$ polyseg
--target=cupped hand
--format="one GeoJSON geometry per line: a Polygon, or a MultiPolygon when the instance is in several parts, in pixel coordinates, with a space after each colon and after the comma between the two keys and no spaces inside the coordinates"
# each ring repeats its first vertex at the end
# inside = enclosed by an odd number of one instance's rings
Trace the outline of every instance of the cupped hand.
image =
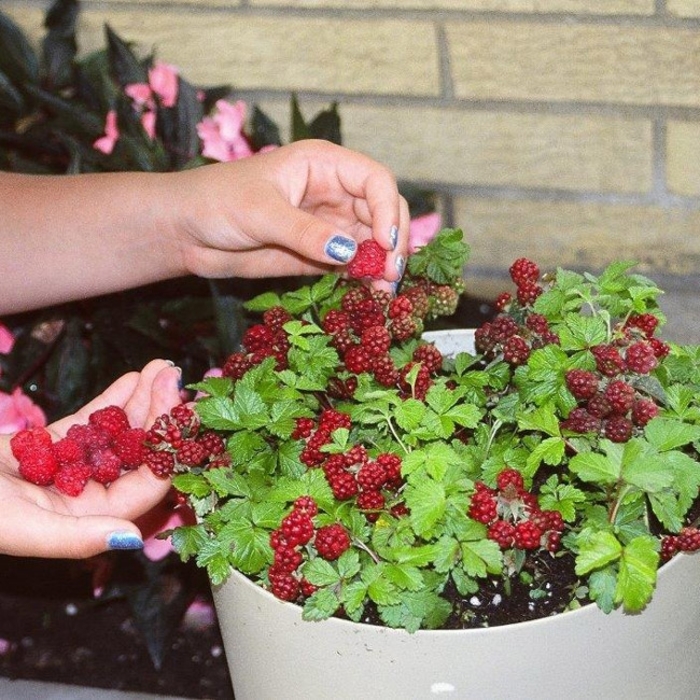
{"type": "MultiPolygon", "coordinates": [[[[91,480],[79,497],[65,496],[53,488],[34,485],[24,480],[18,475],[16,462],[10,448],[10,436],[1,436],[0,445],[0,554],[60,558],[84,558],[114,548],[138,548],[142,536],[132,521],[161,501],[170,488],[170,480],[157,478],[144,466],[129,472],[107,487],[91,480]]],[[[75,414],[48,426],[55,440],[64,436],[71,425],[87,423],[90,412],[115,404],[125,409],[131,425],[148,428],[159,415],[166,413],[181,400],[178,391],[179,370],[164,360],[153,360],[140,372],[132,372],[121,377],[100,395],[75,414]]]]}
{"type": "Polygon", "coordinates": [[[384,276],[377,286],[388,288],[401,277],[407,254],[409,221],[408,205],[398,191],[395,178],[389,170],[366,156],[325,141],[305,140],[231,163],[213,165],[178,173],[179,186],[173,194],[181,212],[181,248],[185,267],[192,273],[207,277],[244,277],[285,276],[326,273],[352,260],[359,242],[372,237],[388,252],[384,276]]]}

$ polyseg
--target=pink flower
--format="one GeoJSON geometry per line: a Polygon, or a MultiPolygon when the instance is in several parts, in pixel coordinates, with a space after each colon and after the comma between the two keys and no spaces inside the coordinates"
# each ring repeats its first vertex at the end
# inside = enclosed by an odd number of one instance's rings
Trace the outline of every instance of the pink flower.
{"type": "Polygon", "coordinates": [[[155,536],[159,533],[183,525],[190,525],[195,523],[192,512],[186,508],[175,508],[171,498],[167,498],[139,519],[137,523],[144,537],[144,543],[143,554],[152,561],[161,560],[174,550],[169,538],[160,539],[155,536]]]}
{"type": "Polygon", "coordinates": [[[112,152],[119,137],[119,133],[117,123],[117,115],[115,110],[109,110],[106,116],[105,129],[105,135],[94,142],[92,147],[108,155],[112,152]]]}
{"type": "Polygon", "coordinates": [[[221,162],[228,162],[252,155],[253,151],[243,133],[246,114],[246,104],[242,101],[231,103],[224,100],[220,100],[215,103],[217,111],[213,117],[205,117],[197,126],[197,132],[203,143],[202,155],[221,162]]]}
{"type": "Polygon", "coordinates": [[[178,79],[178,68],[169,64],[157,62],[149,71],[149,84],[154,93],[158,95],[163,106],[167,108],[174,107],[177,101],[179,84],[178,79]]]}
{"type": "Polygon", "coordinates": [[[0,323],[0,354],[9,354],[12,350],[14,345],[15,339],[12,333],[4,324],[0,323]]]}
{"type": "Polygon", "coordinates": [[[38,406],[27,396],[23,392],[21,388],[17,388],[10,394],[0,392],[0,434],[10,434],[26,428],[46,426],[46,417],[42,409],[38,406]]]}
{"type": "Polygon", "coordinates": [[[432,240],[441,228],[441,216],[436,212],[423,215],[411,220],[409,227],[409,253],[413,253],[419,248],[424,246],[432,240]]]}
{"type": "Polygon", "coordinates": [[[154,107],[151,88],[148,83],[134,83],[126,86],[124,89],[125,94],[129,97],[140,107],[147,105],[151,107],[154,107]]]}
{"type": "Polygon", "coordinates": [[[141,117],[141,123],[145,131],[150,138],[154,140],[156,133],[156,112],[148,110],[144,112],[141,117]]]}

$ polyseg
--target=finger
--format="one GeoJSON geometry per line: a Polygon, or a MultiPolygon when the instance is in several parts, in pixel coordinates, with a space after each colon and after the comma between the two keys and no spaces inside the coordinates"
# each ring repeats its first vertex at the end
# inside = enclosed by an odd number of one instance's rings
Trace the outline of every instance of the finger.
{"type": "Polygon", "coordinates": [[[142,546],[141,534],[136,526],[126,520],[110,516],[92,515],[80,517],[53,511],[48,502],[45,506],[13,498],[6,506],[0,538],[0,552],[16,556],[30,556],[46,558],[86,558],[111,549],[136,549],[142,546]]]}

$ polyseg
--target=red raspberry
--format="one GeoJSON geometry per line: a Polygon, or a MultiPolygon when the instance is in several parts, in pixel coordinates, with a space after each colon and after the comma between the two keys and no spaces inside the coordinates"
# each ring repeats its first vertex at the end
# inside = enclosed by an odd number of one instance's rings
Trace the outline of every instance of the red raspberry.
{"type": "Polygon", "coordinates": [[[426,366],[430,373],[437,373],[441,369],[443,361],[443,355],[434,345],[427,343],[418,346],[414,351],[412,357],[413,361],[418,362],[426,366]]]}
{"type": "Polygon", "coordinates": [[[328,395],[334,398],[341,399],[350,399],[353,397],[358,385],[357,377],[351,376],[344,379],[337,377],[332,377],[328,380],[327,391],[328,395]]]}
{"type": "Polygon", "coordinates": [[[513,535],[514,539],[514,543],[517,548],[531,550],[539,548],[541,544],[542,530],[532,521],[526,520],[516,524],[513,535]]]}
{"type": "Polygon", "coordinates": [[[660,553],[662,561],[668,561],[679,551],[677,535],[665,535],[661,541],[661,548],[660,553]]]}
{"type": "Polygon", "coordinates": [[[362,465],[366,464],[368,461],[368,455],[365,447],[361,445],[353,445],[343,456],[343,463],[345,467],[350,467],[357,464],[362,465]]]}
{"type": "Polygon", "coordinates": [[[346,311],[338,309],[331,309],[324,317],[321,325],[325,332],[330,335],[334,335],[341,331],[346,331],[350,328],[349,315],[346,311]]]}
{"type": "Polygon", "coordinates": [[[115,406],[110,406],[94,411],[89,417],[89,424],[96,426],[107,432],[110,436],[114,437],[130,428],[129,420],[125,412],[121,407],[115,406]]]}
{"type": "Polygon", "coordinates": [[[376,459],[377,463],[381,464],[385,471],[387,478],[386,484],[391,487],[398,487],[402,482],[401,468],[402,464],[401,457],[392,453],[383,453],[378,455],[376,459]]]}
{"type": "Polygon", "coordinates": [[[112,438],[109,433],[100,427],[95,425],[81,425],[75,424],[68,429],[66,436],[81,445],[84,450],[95,447],[98,448],[104,448],[109,447],[112,443],[112,438]]]}
{"type": "Polygon", "coordinates": [[[155,475],[162,478],[168,477],[173,473],[175,465],[175,459],[172,452],[161,450],[147,450],[145,457],[144,462],[155,475]]]}
{"type": "Polygon", "coordinates": [[[603,393],[598,393],[589,399],[586,405],[586,408],[591,415],[597,418],[605,418],[612,412],[612,408],[609,402],[603,393]]]}
{"type": "Polygon", "coordinates": [[[670,352],[670,346],[666,343],[657,338],[651,338],[648,342],[652,348],[656,357],[660,359],[667,356],[670,352]]]}
{"type": "Polygon", "coordinates": [[[505,342],[503,349],[503,356],[505,361],[512,365],[516,366],[521,365],[526,363],[530,354],[530,347],[525,339],[515,334],[505,342]]]}
{"type": "Polygon", "coordinates": [[[38,449],[46,449],[51,447],[52,443],[52,439],[50,433],[44,428],[38,427],[36,428],[29,428],[21,430],[14,435],[10,441],[10,445],[13,455],[17,460],[21,460],[25,454],[38,449]]]}
{"type": "Polygon", "coordinates": [[[651,338],[655,332],[659,321],[657,317],[652,314],[647,313],[643,314],[632,314],[627,321],[626,326],[640,329],[647,338],[651,338]]]}
{"type": "Polygon", "coordinates": [[[387,252],[373,239],[368,239],[359,244],[356,255],[347,267],[347,271],[350,277],[357,279],[364,278],[379,279],[383,278],[387,252]]]}
{"type": "Polygon", "coordinates": [[[540,335],[546,334],[549,330],[549,323],[546,317],[540,314],[530,312],[526,317],[525,324],[528,329],[540,335]]]}
{"type": "Polygon", "coordinates": [[[526,282],[535,282],[539,279],[540,271],[536,263],[524,257],[515,260],[509,269],[510,276],[514,283],[519,286],[526,282]]]}
{"type": "Polygon", "coordinates": [[[77,497],[82,493],[92,473],[92,469],[87,463],[80,461],[76,461],[61,466],[54,476],[54,484],[58,491],[66,495],[77,497]]]}
{"type": "Polygon", "coordinates": [[[175,458],[177,463],[189,467],[193,467],[200,466],[207,458],[208,454],[204,446],[194,440],[186,440],[176,452],[175,458]]]}
{"type": "Polygon", "coordinates": [[[214,456],[223,454],[225,450],[225,445],[221,436],[211,430],[210,430],[200,433],[196,439],[199,444],[205,449],[207,456],[214,456]]]}
{"type": "Polygon", "coordinates": [[[643,375],[649,373],[657,367],[658,361],[653,348],[649,343],[641,341],[632,344],[626,348],[625,359],[628,371],[643,375]]]}
{"type": "Polygon", "coordinates": [[[370,355],[371,357],[375,357],[383,355],[388,352],[391,344],[391,337],[389,332],[383,324],[376,326],[372,326],[364,330],[361,337],[360,344],[370,355]]]}
{"type": "Polygon", "coordinates": [[[373,362],[373,358],[371,354],[366,348],[361,345],[357,345],[348,349],[343,358],[346,367],[348,371],[354,374],[360,374],[371,370],[373,362]]]}
{"type": "Polygon", "coordinates": [[[282,600],[290,602],[298,598],[300,590],[300,585],[298,580],[289,573],[270,567],[268,572],[268,576],[270,583],[270,589],[274,596],[282,600]]]}
{"type": "Polygon", "coordinates": [[[351,542],[349,535],[343,526],[338,523],[319,528],[314,539],[314,544],[319,555],[323,558],[330,561],[338,559],[350,546],[351,542]]]}
{"type": "Polygon", "coordinates": [[[475,492],[472,496],[468,511],[468,515],[473,519],[484,524],[488,524],[495,520],[497,516],[497,502],[495,496],[495,492],[490,489],[480,482],[477,482],[475,492]]]}
{"type": "Polygon", "coordinates": [[[123,463],[124,468],[128,469],[132,469],[136,468],[142,464],[145,458],[146,450],[145,444],[146,436],[146,431],[141,428],[131,428],[115,438],[112,448],[123,463]]]}
{"type": "Polygon", "coordinates": [[[318,587],[310,583],[306,578],[302,578],[300,582],[300,589],[303,596],[308,597],[312,595],[318,590],[318,587]]]}
{"type": "Polygon", "coordinates": [[[389,329],[393,338],[400,342],[405,341],[419,334],[420,327],[414,317],[410,316],[402,316],[394,318],[391,322],[389,329]]]}
{"type": "Polygon", "coordinates": [[[300,439],[307,438],[311,435],[315,425],[313,419],[305,417],[296,418],[295,428],[291,435],[292,439],[300,439]]]}
{"type": "Polygon", "coordinates": [[[649,421],[658,415],[659,409],[658,405],[652,399],[639,398],[634,404],[632,410],[632,419],[634,424],[640,427],[644,427],[649,421]]]}
{"type": "Polygon", "coordinates": [[[306,514],[313,519],[318,513],[318,507],[315,500],[309,496],[301,496],[294,501],[294,509],[306,514]]]}
{"type": "Polygon", "coordinates": [[[504,520],[498,519],[489,526],[487,535],[489,539],[496,541],[501,549],[507,549],[513,546],[515,529],[514,525],[504,520]]]}
{"type": "Polygon", "coordinates": [[[121,473],[122,465],[122,461],[114,452],[111,448],[98,448],[96,449],[88,450],[88,462],[92,469],[92,478],[99,483],[107,485],[117,480],[121,473]]]}
{"type": "Polygon", "coordinates": [[[497,476],[497,483],[498,489],[502,491],[506,489],[510,486],[513,486],[518,492],[524,488],[524,482],[522,474],[518,470],[510,468],[502,469],[497,476]]]}
{"type": "Polygon", "coordinates": [[[256,324],[247,329],[243,335],[242,344],[246,351],[250,353],[254,353],[263,350],[269,349],[273,345],[274,335],[273,330],[269,327],[263,324],[256,324]]]}
{"type": "MultiPolygon", "coordinates": [[[[338,428],[342,428],[351,429],[351,420],[349,415],[335,409],[324,409],[319,418],[319,430],[326,430],[330,433],[338,428]]],[[[325,440],[328,441],[329,437],[325,440]]]]}
{"type": "Polygon", "coordinates": [[[512,296],[509,292],[504,292],[499,294],[494,303],[494,307],[496,311],[501,312],[506,311],[509,307],[512,300],[512,296]]]}
{"type": "Polygon", "coordinates": [[[414,286],[406,290],[402,294],[410,301],[412,308],[411,314],[424,320],[430,311],[430,301],[427,293],[422,287],[414,286]]]}
{"type": "Polygon", "coordinates": [[[491,335],[496,342],[503,343],[519,332],[519,327],[517,323],[511,316],[501,315],[495,318],[491,323],[491,335]]]}
{"type": "Polygon", "coordinates": [[[597,393],[599,381],[597,375],[592,372],[580,369],[573,369],[566,372],[565,377],[566,386],[574,397],[578,400],[586,400],[590,399],[597,393]]]}
{"type": "Polygon", "coordinates": [[[374,376],[377,382],[383,386],[388,387],[396,385],[399,379],[399,371],[397,370],[391,357],[388,354],[374,359],[372,370],[374,376]]]}
{"type": "Polygon", "coordinates": [[[353,475],[343,469],[338,467],[332,468],[328,468],[324,464],[324,473],[335,498],[339,500],[348,500],[357,494],[358,489],[357,483],[353,475]]]}
{"type": "Polygon", "coordinates": [[[356,501],[357,507],[364,512],[366,519],[370,522],[374,522],[379,518],[380,512],[386,505],[385,497],[378,491],[365,491],[358,494],[356,501]]]}
{"type": "Polygon", "coordinates": [[[314,528],[312,520],[308,513],[301,510],[293,510],[290,514],[283,519],[279,529],[290,547],[307,544],[313,536],[314,528]]]}
{"type": "Polygon", "coordinates": [[[625,415],[632,407],[635,400],[635,391],[633,387],[622,380],[614,380],[608,384],[604,391],[604,397],[609,402],[612,412],[619,415],[625,415]]]}
{"type": "Polygon", "coordinates": [[[391,302],[388,309],[388,318],[393,319],[406,317],[413,315],[413,305],[410,299],[407,295],[401,294],[394,298],[391,302]]]}
{"type": "Polygon", "coordinates": [[[488,356],[492,355],[493,351],[497,344],[496,341],[491,332],[492,326],[491,322],[486,322],[476,329],[475,334],[475,347],[478,352],[488,356]]]}
{"type": "Polygon", "coordinates": [[[684,527],[677,536],[677,546],[679,551],[688,552],[693,552],[700,549],[700,531],[698,528],[684,527]]]}
{"type": "Polygon", "coordinates": [[[604,434],[606,438],[613,442],[620,443],[628,441],[632,437],[633,429],[632,421],[623,416],[614,416],[604,421],[604,434]]]}
{"type": "Polygon", "coordinates": [[[354,312],[363,301],[373,298],[370,291],[366,286],[353,286],[346,291],[341,301],[341,309],[349,314],[354,312]]]}
{"type": "Polygon", "coordinates": [[[592,415],[584,407],[576,407],[570,412],[566,420],[561,422],[561,428],[578,433],[597,433],[601,428],[601,420],[592,415]]]}
{"type": "Polygon", "coordinates": [[[407,377],[415,363],[409,362],[400,370],[399,377],[400,388],[406,396],[412,396],[419,400],[423,400],[432,385],[432,381],[428,369],[423,364],[419,365],[419,370],[412,388],[407,381],[407,377]]]}
{"type": "Polygon", "coordinates": [[[59,468],[59,464],[50,447],[37,447],[32,450],[25,452],[19,462],[18,472],[26,480],[35,484],[44,486],[52,483],[55,475],[59,468]]]}
{"type": "Polygon", "coordinates": [[[267,310],[263,314],[263,323],[267,326],[274,332],[282,330],[285,323],[293,319],[292,318],[291,314],[281,306],[274,306],[267,310]]]}
{"type": "Polygon", "coordinates": [[[222,376],[237,380],[241,379],[253,366],[253,364],[247,355],[242,352],[235,352],[227,358],[222,367],[222,376]]]}
{"type": "Polygon", "coordinates": [[[378,491],[385,485],[387,478],[386,471],[380,462],[369,462],[363,465],[358,472],[356,478],[359,486],[362,491],[378,491]]]}
{"type": "Polygon", "coordinates": [[[300,566],[303,560],[302,554],[291,546],[279,544],[274,550],[273,567],[281,572],[292,573],[300,566]]]}
{"type": "Polygon", "coordinates": [[[524,282],[517,287],[516,294],[518,302],[523,306],[531,306],[542,293],[543,289],[541,286],[533,282],[524,282]]]}
{"type": "Polygon", "coordinates": [[[58,462],[61,467],[73,463],[84,460],[84,456],[85,452],[82,446],[72,438],[64,437],[53,444],[51,449],[58,462]]]}
{"type": "Polygon", "coordinates": [[[623,372],[625,368],[625,363],[617,348],[612,345],[603,344],[590,348],[595,359],[597,370],[603,375],[607,377],[613,377],[623,372]]]}

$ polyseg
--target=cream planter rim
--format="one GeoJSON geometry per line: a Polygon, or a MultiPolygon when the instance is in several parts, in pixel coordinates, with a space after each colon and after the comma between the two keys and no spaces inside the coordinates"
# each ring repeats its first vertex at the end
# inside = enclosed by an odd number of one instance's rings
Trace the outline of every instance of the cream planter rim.
{"type": "MultiPolygon", "coordinates": [[[[385,700],[416,700],[431,698],[490,700],[560,700],[654,699],[695,700],[700,696],[700,582],[700,555],[680,555],[660,569],[655,597],[641,615],[626,615],[618,610],[607,616],[593,605],[546,618],[497,627],[460,630],[421,630],[411,635],[404,630],[360,624],[335,618],[321,622],[304,622],[299,606],[281,601],[237,572],[212,592],[237,700],[362,700],[376,697],[385,700]]],[[[462,330],[425,333],[446,354],[473,347],[473,330],[462,330]]]]}

